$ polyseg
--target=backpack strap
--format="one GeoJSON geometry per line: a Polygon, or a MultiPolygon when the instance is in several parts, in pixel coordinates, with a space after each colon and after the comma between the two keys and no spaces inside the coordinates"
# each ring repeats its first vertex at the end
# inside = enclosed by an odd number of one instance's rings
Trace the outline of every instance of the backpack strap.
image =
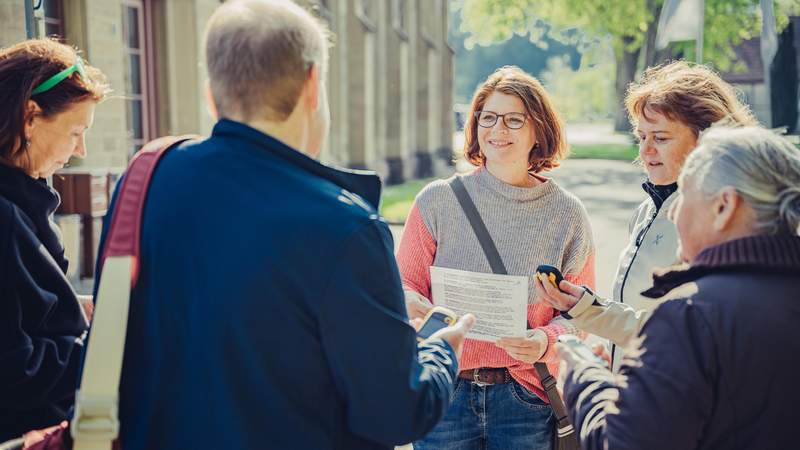
{"type": "Polygon", "coordinates": [[[118,395],[128,318],[130,292],[138,279],[142,215],[149,183],[160,158],[169,150],[190,139],[194,136],[160,138],[149,143],[137,153],[131,162],[120,187],[111,219],[107,238],[99,260],[97,274],[102,270],[90,335],[91,339],[88,343],[80,387],[76,393],[75,413],[71,425],[71,434],[74,440],[73,450],[110,450],[119,432],[118,405],[118,395]]]}

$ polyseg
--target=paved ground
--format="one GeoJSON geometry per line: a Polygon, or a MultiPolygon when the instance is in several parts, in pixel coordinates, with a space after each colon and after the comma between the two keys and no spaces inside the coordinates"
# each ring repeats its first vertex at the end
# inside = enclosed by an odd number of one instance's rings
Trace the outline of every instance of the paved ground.
{"type": "MultiPolygon", "coordinates": [[[[628,236],[628,222],[634,209],[646,197],[640,186],[644,179],[643,170],[631,163],[603,160],[567,160],[561,167],[550,174],[557,183],[579,197],[586,207],[590,218],[597,248],[597,290],[600,295],[609,296],[619,254],[627,242],[628,236]]],[[[402,226],[393,226],[392,230],[397,244],[402,233],[402,226]]]]}

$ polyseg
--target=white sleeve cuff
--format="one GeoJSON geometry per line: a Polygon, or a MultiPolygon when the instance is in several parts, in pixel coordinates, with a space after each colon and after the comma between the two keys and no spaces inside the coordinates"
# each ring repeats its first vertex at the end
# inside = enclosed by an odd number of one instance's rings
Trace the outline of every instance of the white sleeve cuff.
{"type": "Polygon", "coordinates": [[[582,314],[591,306],[597,301],[597,296],[589,290],[584,288],[584,293],[579,300],[567,313],[571,318],[575,318],[582,314]]]}

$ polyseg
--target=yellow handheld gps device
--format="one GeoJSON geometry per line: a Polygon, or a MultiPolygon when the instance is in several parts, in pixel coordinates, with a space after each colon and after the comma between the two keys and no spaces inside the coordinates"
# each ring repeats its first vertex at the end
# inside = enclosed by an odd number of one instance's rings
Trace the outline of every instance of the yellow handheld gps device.
{"type": "Polygon", "coordinates": [[[556,267],[548,265],[538,265],[536,272],[539,273],[544,274],[553,286],[560,290],[559,284],[564,278],[560,271],[556,267]]]}
{"type": "Polygon", "coordinates": [[[429,311],[424,319],[422,325],[417,333],[417,340],[422,341],[426,339],[441,328],[444,328],[453,324],[457,321],[458,315],[451,310],[441,306],[435,306],[429,311]]]}

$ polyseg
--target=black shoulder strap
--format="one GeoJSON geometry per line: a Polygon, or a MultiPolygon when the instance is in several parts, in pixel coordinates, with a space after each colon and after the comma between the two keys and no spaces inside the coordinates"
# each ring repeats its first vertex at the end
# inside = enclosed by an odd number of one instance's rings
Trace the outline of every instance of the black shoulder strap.
{"type": "MultiPolygon", "coordinates": [[[[497,274],[507,274],[506,268],[493,240],[490,235],[474,203],[468,193],[460,177],[454,176],[449,183],[480,244],[493,272],[497,274]]],[[[537,362],[534,366],[553,410],[557,421],[557,429],[559,438],[574,432],[572,425],[566,412],[565,406],[557,391],[555,378],[550,373],[545,363],[537,362]]]]}
{"type": "Polygon", "coordinates": [[[489,263],[493,273],[500,274],[508,274],[507,270],[493,240],[486,227],[475,205],[459,176],[454,176],[449,183],[478,240],[489,263]]]}
{"type": "Polygon", "coordinates": [[[556,421],[558,437],[561,438],[574,432],[572,424],[569,418],[564,404],[557,390],[557,382],[550,372],[545,364],[537,361],[534,365],[536,370],[554,413],[556,421]]]}

